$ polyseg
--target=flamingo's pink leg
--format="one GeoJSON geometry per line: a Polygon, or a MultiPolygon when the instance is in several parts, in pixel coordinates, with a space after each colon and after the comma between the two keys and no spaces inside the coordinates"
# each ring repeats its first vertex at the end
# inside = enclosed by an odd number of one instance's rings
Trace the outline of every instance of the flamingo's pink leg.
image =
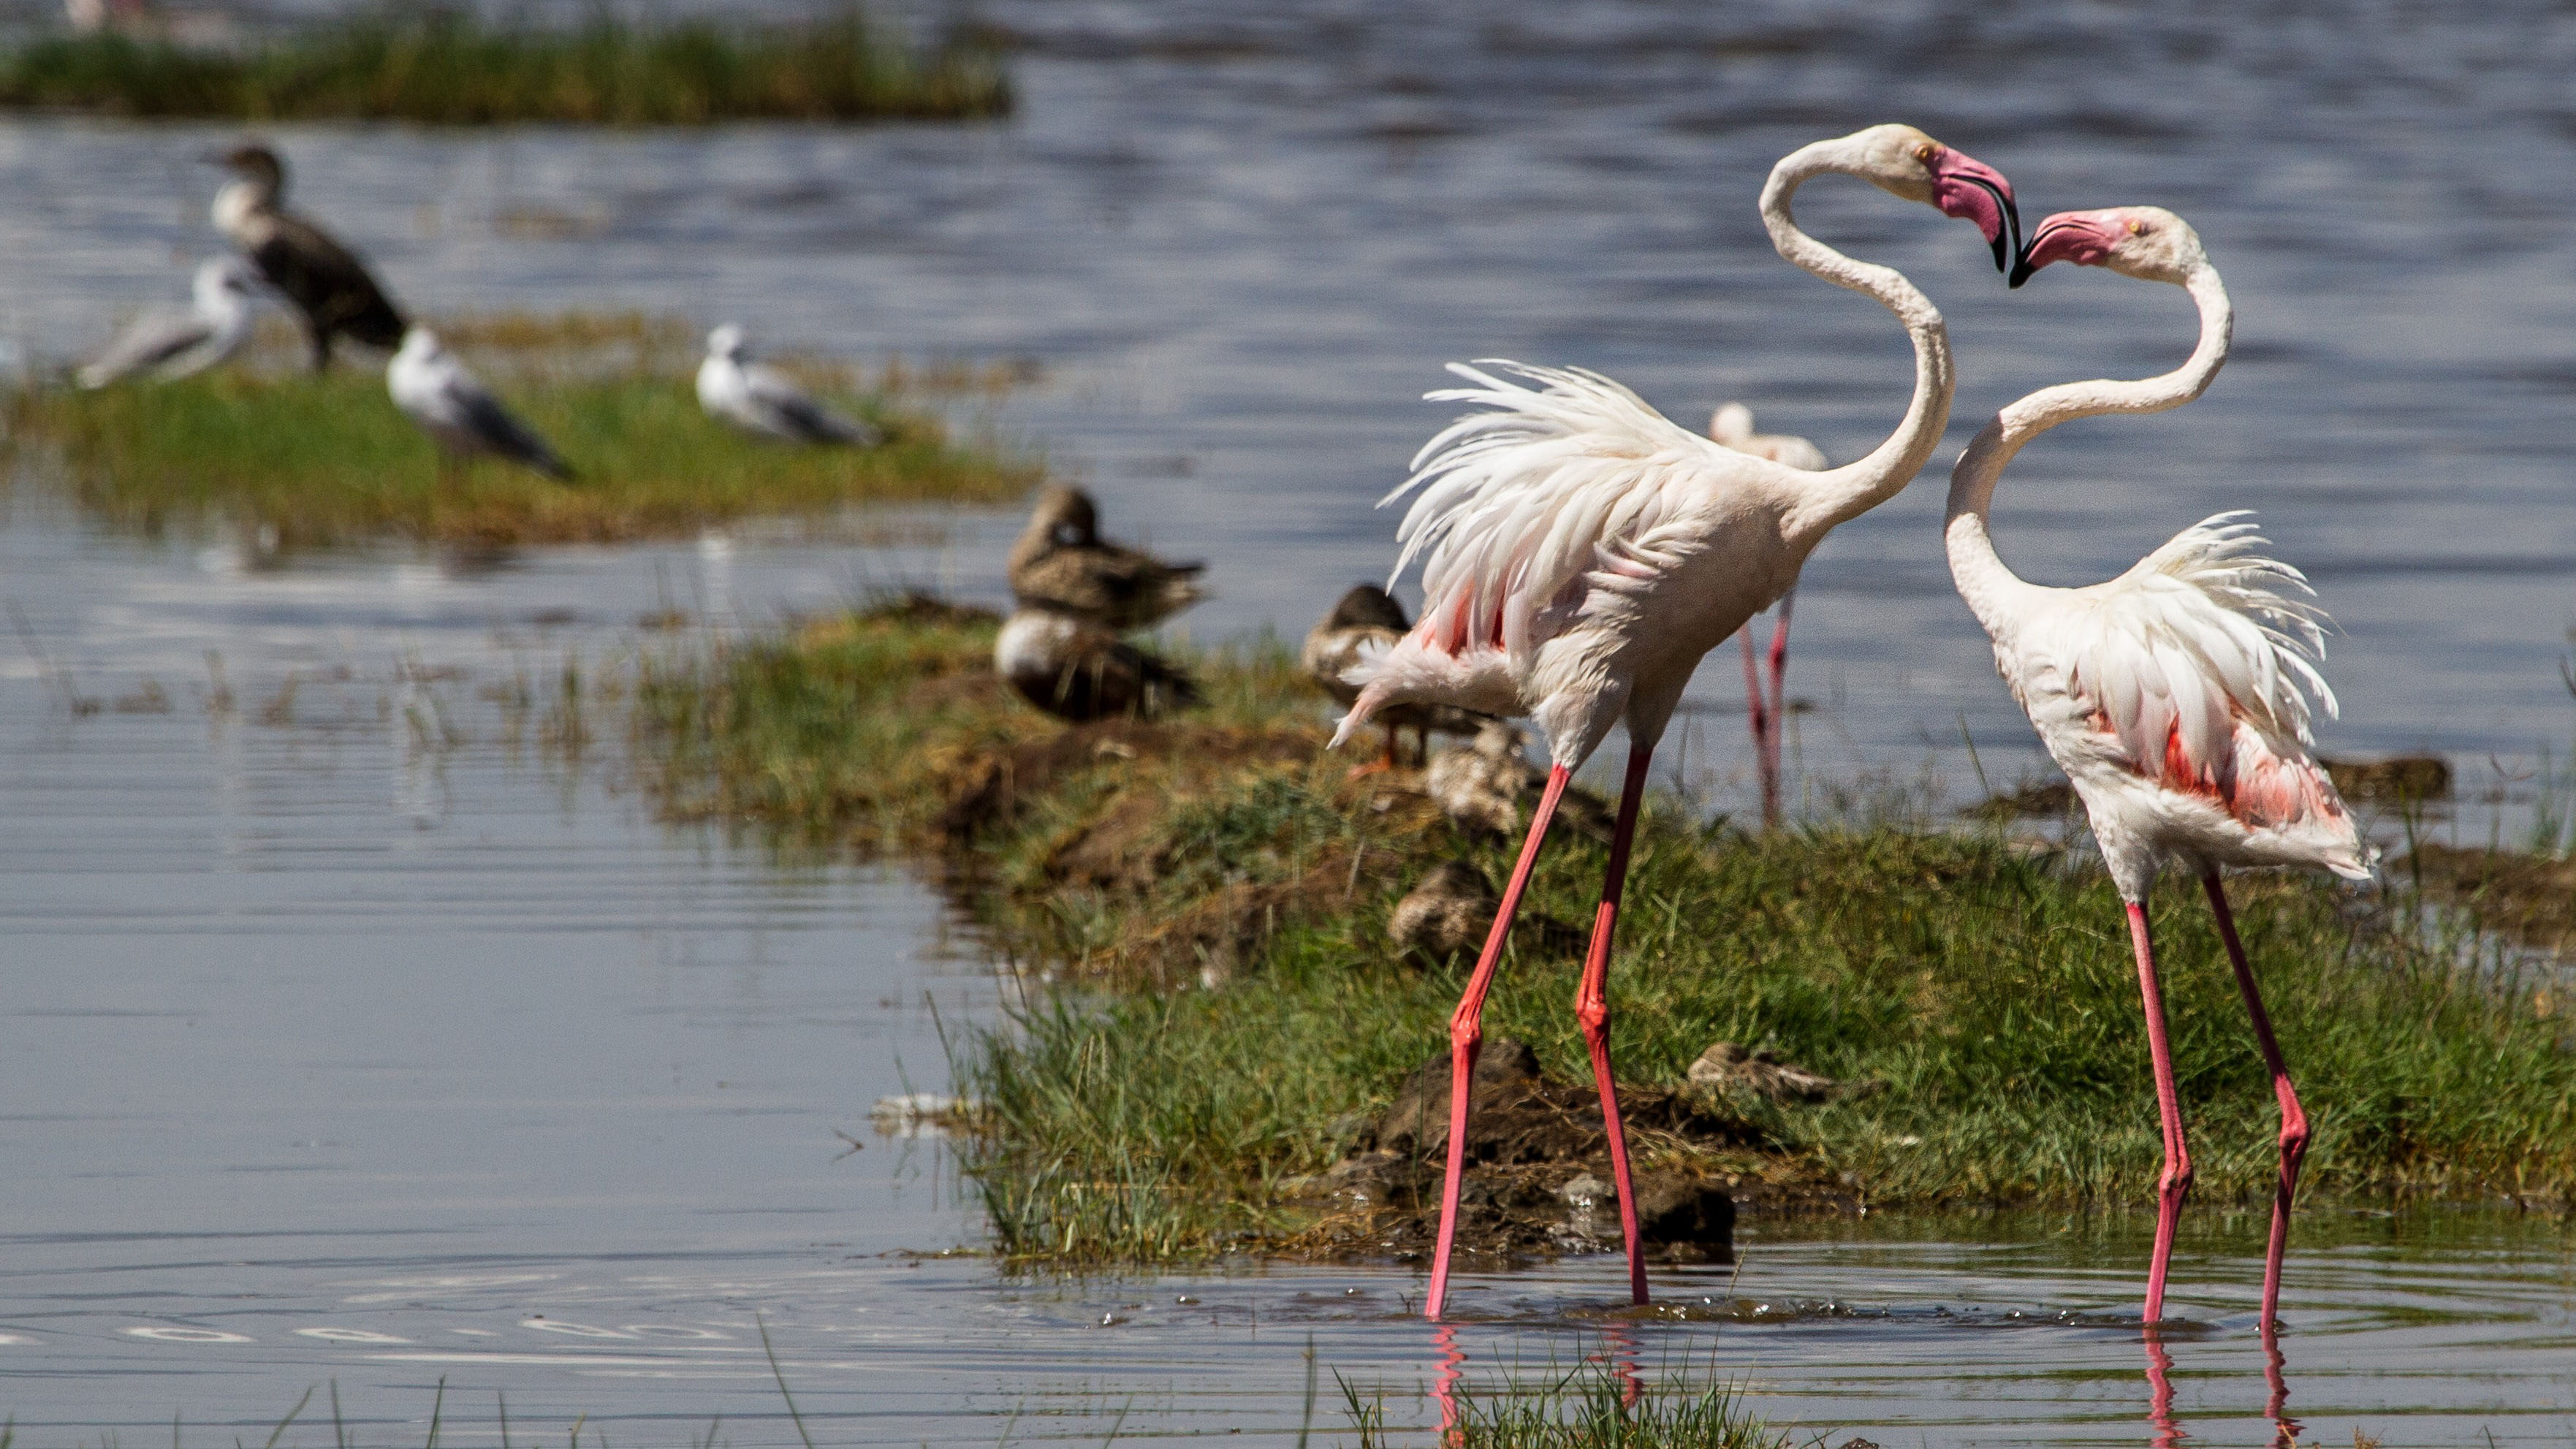
{"type": "Polygon", "coordinates": [[[1600,904],[1576,1000],[1576,1010],[1592,1062],[1610,1152],[1634,1303],[1647,1303],[1648,1294],[1627,1150],[1613,1075],[1607,1027],[1606,974],[1632,841],[1652,752],[1650,744],[1632,743],[1600,904]]]}
{"type": "Polygon", "coordinates": [[[2280,1164],[2268,1244],[2260,1319],[2266,1334],[2277,1322],[2277,1303],[2296,1180],[2309,1137],[2308,1123],[2296,1095],[2218,876],[2213,872],[2203,876],[2203,886],[2211,904],[2263,1056],[2272,1077],[2282,1121],[2278,1140],[2280,1164]]]}
{"type": "Polygon", "coordinates": [[[1794,596],[1793,588],[1782,595],[1768,655],[1770,678],[1770,698],[1767,723],[1766,772],[1766,826],[1777,825],[1782,799],[1782,755],[1785,732],[1785,664],[1794,596]]]}
{"type": "Polygon", "coordinates": [[[1542,844],[1571,774],[1567,766],[1553,765],[1482,952],[1453,1016],[1450,1028],[1453,1073],[1449,1131],[1440,1223],[1425,1315],[1436,1322],[1442,1315],[1463,1175],[1473,1069],[1481,1039],[1480,1011],[1542,844]]]}
{"type": "Polygon", "coordinates": [[[2182,1124],[2165,1016],[2153,958],[2148,923],[2142,903],[2131,901],[2126,905],[2144,1006],[2165,1152],[2164,1167],[2159,1183],[2159,1214],[2143,1316],[2150,1325],[2161,1319],[2164,1287],[2181,1207],[2191,1185],[2193,1174],[2182,1124]]]}
{"type": "Polygon", "coordinates": [[[1766,828],[1776,824],[1778,813],[1778,784],[1771,767],[1769,710],[1760,677],[1756,649],[1749,623],[1739,632],[1748,702],[1748,726],[1755,748],[1755,761],[1762,792],[1764,821],[1766,828]]]}
{"type": "Polygon", "coordinates": [[[2144,1335],[2147,1357],[2146,1375],[2150,1391],[2149,1421],[2152,1429],[2151,1449],[2178,1449],[2188,1437],[2173,1418],[2173,1393],[2170,1377],[2172,1361],[2155,1328],[2150,1324],[2144,1335]]]}

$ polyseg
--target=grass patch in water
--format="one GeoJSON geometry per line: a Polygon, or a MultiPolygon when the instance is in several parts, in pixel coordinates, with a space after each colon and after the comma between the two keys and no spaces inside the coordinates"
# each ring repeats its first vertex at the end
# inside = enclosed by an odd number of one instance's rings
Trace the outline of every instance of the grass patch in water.
{"type": "MultiPolygon", "coordinates": [[[[1432,863],[1462,857],[1500,881],[1514,842],[1462,838],[1417,795],[1344,775],[1355,757],[1322,755],[1324,709],[1276,648],[1199,660],[1218,707],[1189,721],[1064,729],[1023,707],[989,677],[990,626],[891,610],[647,670],[638,729],[647,773],[676,814],[755,821],[808,844],[945,845],[1014,956],[1121,989],[1046,999],[959,1050],[960,1091],[983,1100],[994,1128],[968,1148],[1002,1254],[1033,1261],[1140,1261],[1294,1244],[1311,1220],[1286,1185],[1335,1161],[1355,1115],[1384,1108],[1401,1077],[1440,1050],[1467,962],[1432,969],[1400,957],[1384,935],[1390,907],[1432,863]]],[[[1660,797],[1642,823],[1612,986],[1614,1052],[1627,1083],[1672,1086],[1715,1040],[1761,1046],[1873,1092],[1815,1106],[1731,1103],[1769,1147],[1700,1152],[1696,1165],[1755,1187],[1821,1188],[1879,1205],[2146,1204],[2161,1164],[2147,1052],[2120,903],[2094,858],[1905,820],[1819,825],[1756,836],[1660,797]]],[[[2576,1182],[2576,1064],[2563,1014],[2459,921],[2434,937],[2402,889],[2385,902],[2302,877],[2260,874],[2230,882],[2241,925],[2314,1125],[2302,1194],[2565,1197],[2576,1182]]],[[[2168,883],[2151,904],[2203,1204],[2267,1195],[2275,1166],[2273,1098],[2206,907],[2189,881],[2168,883]]],[[[1552,1076],[1585,1077],[1572,1003],[1578,960],[1515,949],[1487,1006],[1487,1034],[1530,1042],[1552,1076]]],[[[1566,920],[1588,920],[1606,852],[1571,834],[1550,843],[1527,907],[1566,920]]]]}
{"type": "MultiPolygon", "coordinates": [[[[1734,1384],[1715,1380],[1694,1388],[1685,1378],[1651,1386],[1610,1363],[1596,1361],[1552,1378],[1530,1381],[1514,1377],[1485,1392],[1454,1391],[1453,1408],[1441,1428],[1441,1444],[1463,1449],[1780,1449],[1797,1441],[1739,1405],[1734,1384]]],[[[1421,1430],[1387,1425],[1383,1400],[1366,1398],[1345,1381],[1342,1386],[1354,1449],[1385,1449],[1397,1443],[1412,1444],[1421,1430]]],[[[1826,1437],[1819,1433],[1807,1442],[1821,1449],[1826,1437]]]]}
{"type": "Polygon", "coordinates": [[[386,536],[487,545],[616,541],[684,535],[747,516],[821,517],[855,504],[936,501],[1004,504],[1025,494],[1042,469],[989,444],[959,444],[935,415],[901,400],[908,393],[1007,386],[1007,376],[889,370],[869,378],[854,368],[810,365],[799,370],[825,397],[885,427],[891,441],[878,448],[794,448],[747,438],[702,414],[693,391],[696,328],[652,317],[579,316],[469,318],[441,334],[580,474],[563,484],[496,460],[474,463],[460,483],[442,487],[434,445],[390,402],[380,366],[342,366],[320,376],[262,363],[292,346],[273,328],[252,360],[175,382],[126,384],[92,392],[48,385],[7,399],[8,447],[26,459],[53,462],[80,503],[115,526],[148,533],[220,521],[283,548],[339,544],[386,536]]]}
{"type": "Polygon", "coordinates": [[[219,118],[253,122],[363,119],[455,124],[565,123],[643,126],[760,119],[824,122],[967,119],[1007,115],[1014,100],[1009,80],[990,51],[956,41],[919,53],[850,5],[813,24],[756,26],[708,18],[629,20],[603,7],[566,29],[481,19],[471,8],[385,9],[313,22],[263,42],[223,48],[105,33],[38,37],[0,57],[0,108],[80,111],[151,118],[219,118]]]}

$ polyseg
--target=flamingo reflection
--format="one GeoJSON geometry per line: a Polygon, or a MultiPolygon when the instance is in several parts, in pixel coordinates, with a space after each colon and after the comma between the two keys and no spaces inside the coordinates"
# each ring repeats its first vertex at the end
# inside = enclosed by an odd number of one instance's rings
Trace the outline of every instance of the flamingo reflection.
{"type": "Polygon", "coordinates": [[[2155,1431],[2150,1442],[2154,1449],[2177,1449],[2188,1437],[2172,1416],[2173,1392],[2169,1376],[2173,1363],[2155,1328],[2150,1326],[2144,1332],[2147,1360],[2146,1376],[2150,1390],[2149,1422],[2155,1431]]]}

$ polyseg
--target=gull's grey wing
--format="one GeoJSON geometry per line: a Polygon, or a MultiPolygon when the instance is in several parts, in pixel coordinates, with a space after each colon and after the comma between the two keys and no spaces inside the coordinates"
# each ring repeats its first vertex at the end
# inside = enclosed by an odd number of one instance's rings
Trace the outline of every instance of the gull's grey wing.
{"type": "Polygon", "coordinates": [[[574,475],[542,438],[508,412],[487,390],[460,379],[449,386],[471,431],[493,451],[562,481],[571,481],[574,475]]]}
{"type": "Polygon", "coordinates": [[[877,429],[843,416],[827,408],[773,368],[756,366],[745,370],[752,402],[775,415],[781,423],[804,441],[871,446],[882,440],[877,429]]]}
{"type": "Polygon", "coordinates": [[[156,366],[211,339],[215,329],[203,319],[192,315],[162,314],[142,318],[113,340],[99,356],[79,370],[79,379],[84,387],[97,388],[156,366]]]}

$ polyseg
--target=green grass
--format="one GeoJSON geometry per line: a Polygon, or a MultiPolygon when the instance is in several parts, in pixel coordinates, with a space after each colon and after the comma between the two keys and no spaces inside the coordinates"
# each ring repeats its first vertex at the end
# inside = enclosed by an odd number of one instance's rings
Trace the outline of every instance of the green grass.
{"type": "Polygon", "coordinates": [[[86,111],[140,117],[209,117],[247,121],[379,119],[451,124],[565,123],[646,126],[754,119],[816,121],[979,118],[1007,114],[1013,102],[1009,82],[991,54],[960,43],[917,54],[852,6],[814,25],[757,27],[706,19],[630,21],[602,7],[579,25],[562,29],[482,21],[470,9],[384,10],[321,21],[244,49],[217,49],[106,33],[40,37],[0,57],[0,107],[86,111]]]}
{"type": "MultiPolygon", "coordinates": [[[[1463,1449],[1753,1449],[1786,1449],[1794,1440],[1739,1406],[1732,1383],[1716,1380],[1694,1387],[1685,1378],[1651,1385],[1606,1363],[1593,1362],[1568,1372],[1538,1379],[1511,1378],[1493,1392],[1456,1392],[1452,1417],[1440,1442],[1463,1449]]],[[[1382,1401],[1366,1398],[1345,1381],[1342,1386],[1354,1449],[1384,1449],[1397,1443],[1414,1444],[1422,1431],[1388,1426],[1382,1401]]]]}
{"type": "Polygon", "coordinates": [[[386,536],[488,544],[582,542],[684,536],[710,525],[753,516],[823,517],[853,504],[929,501],[1005,503],[1024,495],[1041,471],[1034,460],[952,440],[941,421],[842,370],[817,369],[811,380],[851,411],[886,426],[892,441],[876,449],[794,449],[747,438],[703,416],[693,393],[685,342],[693,330],[638,318],[473,321],[450,330],[450,342],[579,473],[564,484],[502,462],[477,462],[458,483],[442,486],[433,444],[390,403],[380,367],[361,363],[318,376],[241,364],[172,383],[134,383],[93,392],[47,386],[7,400],[8,448],[32,460],[51,462],[84,507],[116,526],[148,533],[214,523],[250,529],[284,547],[338,544],[386,536]]]}
{"type": "MultiPolygon", "coordinates": [[[[1310,1219],[1281,1186],[1334,1160],[1336,1118],[1384,1106],[1402,1076],[1441,1049],[1465,962],[1431,970],[1399,958],[1383,935],[1390,906],[1429,864],[1461,855],[1501,879],[1510,845],[1461,840],[1423,804],[1344,779],[1350,759],[1317,754],[1324,711],[1272,648],[1201,661],[1219,706],[1200,723],[1064,735],[991,684],[986,627],[882,618],[835,621],[701,662],[658,665],[644,692],[643,760],[676,813],[754,821],[805,843],[945,847],[1007,951],[1112,989],[1043,1000],[1005,1027],[959,1044],[960,1090],[986,1102],[994,1129],[967,1147],[1003,1255],[1064,1263],[1155,1260],[1292,1243],[1310,1219]],[[1016,808],[958,823],[952,802],[992,781],[999,759],[1021,784],[1016,808]]],[[[1755,835],[1660,798],[1643,823],[1612,982],[1614,1048],[1623,1081],[1672,1085],[1714,1040],[1771,1046],[1808,1067],[1884,1089],[1817,1108],[1738,1103],[1773,1145],[1704,1164],[1784,1185],[1828,1184],[1877,1205],[2139,1204],[2161,1167],[2147,1053],[2120,902],[2089,853],[2028,855],[1994,833],[1945,831],[1902,815],[1755,835]]],[[[2562,1010],[2471,932],[2472,920],[2293,876],[2235,880],[2239,919],[2315,1127],[2304,1192],[2566,1198],[2576,1179],[2576,1063],[2562,1010]]],[[[2209,915],[2192,882],[2170,882],[2151,904],[2202,1198],[2257,1199],[2274,1172],[2273,1100],[2209,915]]],[[[1553,1073],[1581,1079],[1573,958],[1512,958],[1488,1004],[1487,1032],[1529,1041],[1553,1073]]],[[[1528,908],[1588,921],[1605,859],[1602,847],[1565,835],[1543,857],[1528,908]]]]}

